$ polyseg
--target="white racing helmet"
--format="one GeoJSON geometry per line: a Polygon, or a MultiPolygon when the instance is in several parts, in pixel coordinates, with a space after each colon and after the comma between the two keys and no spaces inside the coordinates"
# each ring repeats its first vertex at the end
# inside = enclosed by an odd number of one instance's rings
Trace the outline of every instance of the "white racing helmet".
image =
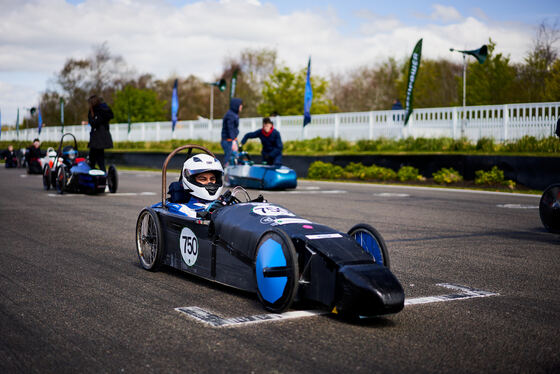
{"type": "Polygon", "coordinates": [[[191,195],[204,200],[211,201],[216,200],[221,194],[223,186],[222,178],[223,174],[223,169],[221,163],[215,158],[207,154],[196,154],[185,161],[182,170],[182,184],[185,190],[190,192],[191,195]],[[205,172],[213,172],[216,178],[216,183],[211,183],[204,185],[197,182],[196,183],[195,176],[205,172]]]}

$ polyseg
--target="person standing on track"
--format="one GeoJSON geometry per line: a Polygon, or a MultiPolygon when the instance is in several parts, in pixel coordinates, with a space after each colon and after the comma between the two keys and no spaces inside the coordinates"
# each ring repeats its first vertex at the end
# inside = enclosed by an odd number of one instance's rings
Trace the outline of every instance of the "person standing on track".
{"type": "Polygon", "coordinates": [[[88,118],[89,124],[91,125],[90,140],[87,146],[90,148],[89,157],[89,163],[92,168],[97,164],[101,170],[106,171],[105,166],[104,150],[108,148],[113,148],[113,143],[108,122],[113,118],[113,113],[111,109],[101,98],[96,95],[92,95],[88,100],[89,105],[88,118]]]}
{"type": "Polygon", "coordinates": [[[239,133],[239,114],[242,110],[243,106],[243,101],[239,98],[232,98],[230,104],[230,109],[226,113],[223,118],[221,137],[221,145],[224,151],[224,168],[228,165],[233,151],[237,151],[237,137],[239,133]]]}

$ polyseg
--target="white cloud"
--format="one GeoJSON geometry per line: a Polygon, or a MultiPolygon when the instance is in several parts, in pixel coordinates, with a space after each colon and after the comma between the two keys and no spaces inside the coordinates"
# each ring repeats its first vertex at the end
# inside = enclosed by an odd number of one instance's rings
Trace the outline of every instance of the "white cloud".
{"type": "Polygon", "coordinates": [[[382,17],[369,12],[353,19],[360,34],[344,34],[339,27],[344,26],[332,8],[281,12],[273,5],[265,0],[201,0],[176,7],[165,0],[87,0],[75,6],[62,0],[7,1],[0,0],[2,15],[0,26],[0,106],[3,122],[15,122],[16,106],[31,106],[47,86],[47,80],[60,70],[68,58],[82,58],[91,54],[92,47],[106,41],[112,53],[122,55],[126,62],[140,72],[150,72],[163,79],[174,73],[183,76],[194,74],[206,80],[214,79],[221,72],[224,56],[236,56],[244,48],[275,48],[280,59],[293,69],[304,69],[309,55],[313,57],[313,72],[324,75],[331,71],[349,69],[360,65],[380,62],[391,56],[401,59],[407,57],[418,39],[424,38],[423,56],[430,58],[444,57],[459,60],[460,57],[449,52],[449,47],[473,49],[487,42],[490,37],[497,42],[497,50],[511,55],[513,61],[521,61],[530,44],[533,30],[519,25],[493,22],[479,18],[464,17],[453,7],[436,4],[426,26],[407,25],[395,16],[382,17]]]}
{"type": "Polygon", "coordinates": [[[439,4],[435,4],[431,6],[434,8],[434,12],[430,16],[431,19],[444,22],[448,22],[461,21],[463,18],[459,12],[452,6],[447,6],[439,4]]]}

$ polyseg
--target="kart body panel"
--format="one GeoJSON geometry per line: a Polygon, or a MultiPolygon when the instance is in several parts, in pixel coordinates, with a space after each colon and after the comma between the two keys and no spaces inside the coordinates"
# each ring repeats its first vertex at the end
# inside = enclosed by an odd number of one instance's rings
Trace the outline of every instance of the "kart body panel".
{"type": "Polygon", "coordinates": [[[253,164],[246,152],[238,153],[234,151],[233,162],[225,168],[224,177],[226,185],[233,187],[240,186],[245,188],[271,190],[288,189],[297,187],[297,176],[294,170],[284,165],[280,166],[253,164]]]}
{"type": "Polygon", "coordinates": [[[98,193],[102,193],[105,191],[107,183],[107,173],[99,169],[92,169],[86,161],[81,161],[70,168],[70,175],[67,181],[66,189],[70,192],[98,193]]]}

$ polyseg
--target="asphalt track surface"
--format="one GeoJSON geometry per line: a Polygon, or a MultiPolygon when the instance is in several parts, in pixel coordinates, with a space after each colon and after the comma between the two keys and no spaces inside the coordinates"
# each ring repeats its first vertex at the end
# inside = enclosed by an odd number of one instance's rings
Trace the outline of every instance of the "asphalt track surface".
{"type": "Polygon", "coordinates": [[[255,295],[240,292],[168,269],[153,273],[139,267],[134,241],[135,222],[142,207],[158,202],[161,185],[160,174],[148,172],[121,172],[118,194],[58,196],[43,190],[40,176],[26,176],[22,170],[0,169],[0,373],[130,372],[234,372],[358,372],[415,372],[560,372],[560,236],[545,232],[538,217],[538,197],[357,184],[302,182],[294,193],[264,193],[269,201],[280,204],[308,219],[345,231],[357,222],[367,222],[381,231],[389,247],[393,270],[405,289],[407,299],[450,293],[437,283],[452,283],[500,294],[496,296],[407,306],[401,313],[383,318],[346,321],[332,314],[219,328],[211,327],[174,310],[179,307],[197,306],[225,318],[265,313],[255,295]]]}

